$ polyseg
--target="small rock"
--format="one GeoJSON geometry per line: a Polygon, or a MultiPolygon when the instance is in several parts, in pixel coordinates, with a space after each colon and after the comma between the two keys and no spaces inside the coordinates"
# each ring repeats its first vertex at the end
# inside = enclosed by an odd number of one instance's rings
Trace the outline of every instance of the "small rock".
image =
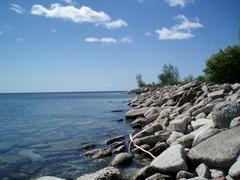
{"type": "Polygon", "coordinates": [[[110,165],[113,166],[120,166],[128,164],[132,162],[132,158],[131,154],[127,153],[121,153],[117,155],[116,155],[114,159],[112,161],[110,165]]]}
{"type": "Polygon", "coordinates": [[[240,156],[239,156],[237,161],[233,164],[229,170],[228,174],[233,178],[236,179],[240,179],[240,156]]]}
{"type": "Polygon", "coordinates": [[[182,145],[178,144],[170,146],[167,150],[166,150],[162,153],[155,159],[151,162],[151,166],[153,166],[159,169],[163,172],[170,173],[177,173],[182,170],[188,170],[188,167],[185,160],[185,153],[184,148],[182,145]]]}
{"type": "Polygon", "coordinates": [[[164,176],[159,173],[157,173],[147,178],[146,180],[165,180],[164,176]]]}
{"type": "Polygon", "coordinates": [[[116,154],[123,152],[125,149],[126,148],[125,145],[122,145],[113,150],[113,153],[116,154]]]}
{"type": "Polygon", "coordinates": [[[224,177],[224,172],[219,170],[214,169],[210,169],[211,174],[211,178],[215,179],[214,178],[224,177]]]}
{"type": "Polygon", "coordinates": [[[82,176],[77,178],[76,180],[119,180],[121,179],[120,172],[119,170],[113,167],[107,167],[105,168],[100,170],[94,173],[88,174],[82,176]]]}
{"type": "Polygon", "coordinates": [[[195,176],[193,174],[186,171],[179,171],[176,176],[176,180],[178,180],[182,178],[186,178],[187,179],[192,178],[195,176]]]}
{"type": "Polygon", "coordinates": [[[124,139],[126,137],[122,136],[119,136],[115,137],[106,141],[105,142],[106,145],[109,145],[113,143],[124,139]]]}
{"type": "Polygon", "coordinates": [[[124,120],[122,118],[120,119],[115,120],[118,122],[122,122],[124,120]]]}
{"type": "Polygon", "coordinates": [[[230,128],[236,127],[236,126],[240,125],[240,116],[235,118],[231,121],[230,126],[230,128]]]}
{"type": "Polygon", "coordinates": [[[64,179],[52,176],[43,176],[36,179],[37,180],[64,180],[64,179]]]}
{"type": "Polygon", "coordinates": [[[83,154],[86,156],[86,157],[95,159],[107,157],[112,155],[112,153],[110,149],[111,148],[104,148],[100,149],[97,149],[89,151],[83,154]]]}
{"type": "Polygon", "coordinates": [[[160,154],[168,148],[168,147],[167,143],[163,142],[160,142],[156,144],[155,147],[154,147],[148,151],[151,152],[154,156],[155,154],[155,156],[160,154]]]}
{"type": "Polygon", "coordinates": [[[224,178],[227,180],[235,180],[229,175],[228,175],[224,178]]]}
{"type": "Polygon", "coordinates": [[[123,112],[123,110],[121,109],[117,109],[115,110],[111,110],[111,112],[114,112],[112,113],[117,112],[123,112]]]}
{"type": "Polygon", "coordinates": [[[138,171],[136,173],[133,177],[132,179],[135,180],[147,180],[145,179],[155,174],[160,172],[158,168],[151,166],[146,166],[144,167],[138,171]]]}
{"type": "Polygon", "coordinates": [[[203,177],[210,178],[211,176],[211,174],[207,166],[203,163],[201,163],[195,170],[198,176],[203,177]]]}
{"type": "Polygon", "coordinates": [[[200,118],[202,119],[197,119],[196,121],[192,121],[191,124],[194,130],[195,130],[201,127],[201,126],[208,125],[210,127],[214,127],[214,124],[212,120],[210,119],[200,118]]]}

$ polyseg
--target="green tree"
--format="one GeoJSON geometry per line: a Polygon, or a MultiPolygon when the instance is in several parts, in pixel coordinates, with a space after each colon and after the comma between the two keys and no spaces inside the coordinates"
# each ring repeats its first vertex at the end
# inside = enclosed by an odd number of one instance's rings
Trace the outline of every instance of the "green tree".
{"type": "Polygon", "coordinates": [[[145,87],[146,85],[147,84],[143,81],[142,74],[140,74],[140,73],[136,75],[136,79],[137,81],[138,87],[145,87]]]}
{"type": "Polygon", "coordinates": [[[179,72],[177,67],[170,64],[164,64],[162,71],[163,73],[158,75],[158,77],[160,85],[171,85],[178,84],[179,82],[179,72]]]}
{"type": "Polygon", "coordinates": [[[195,80],[193,75],[189,75],[183,79],[182,83],[185,84],[189,83],[195,80]]]}
{"type": "Polygon", "coordinates": [[[206,61],[206,67],[204,71],[206,76],[207,81],[217,83],[231,83],[240,82],[240,46],[234,46],[225,48],[227,49],[221,50],[208,59],[206,61]]]}

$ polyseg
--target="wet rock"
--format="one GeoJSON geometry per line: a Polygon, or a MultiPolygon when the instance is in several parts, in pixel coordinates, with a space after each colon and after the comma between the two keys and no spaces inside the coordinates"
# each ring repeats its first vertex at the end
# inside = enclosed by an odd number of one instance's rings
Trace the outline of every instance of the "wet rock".
{"type": "Polygon", "coordinates": [[[125,137],[126,136],[119,136],[115,137],[106,141],[105,142],[106,145],[109,145],[115,142],[123,140],[125,137]]]}
{"type": "Polygon", "coordinates": [[[124,165],[129,164],[132,162],[132,158],[131,154],[127,153],[121,153],[115,156],[115,157],[110,164],[112,166],[120,166],[124,165]]]}
{"type": "MultiPolygon", "coordinates": [[[[151,149],[151,148],[148,144],[144,144],[140,146],[142,149],[147,150],[151,149]]],[[[143,152],[143,151],[138,148],[135,148],[131,151],[135,154],[138,153],[136,154],[143,152]]]]}
{"type": "Polygon", "coordinates": [[[86,157],[96,159],[100,158],[104,158],[112,155],[112,153],[110,149],[111,148],[103,148],[101,149],[97,149],[89,151],[83,154],[86,156],[86,157]]]}
{"type": "Polygon", "coordinates": [[[122,145],[113,150],[113,153],[116,154],[123,152],[126,148],[125,145],[122,145]]]}
{"type": "Polygon", "coordinates": [[[124,141],[117,141],[111,144],[111,148],[116,148],[120,146],[124,145],[124,141]]]}
{"type": "Polygon", "coordinates": [[[226,130],[215,135],[198,144],[191,149],[188,154],[189,159],[193,162],[197,164],[201,162],[206,164],[206,165],[218,168],[228,168],[233,164],[240,152],[240,126],[230,129],[226,130]]]}
{"type": "Polygon", "coordinates": [[[179,138],[183,136],[184,136],[184,134],[180,132],[173,131],[171,135],[169,137],[166,142],[167,142],[168,146],[169,145],[171,144],[179,138]]]}
{"type": "Polygon", "coordinates": [[[30,159],[33,161],[44,161],[44,159],[40,154],[36,153],[31,149],[24,149],[22,150],[18,153],[19,155],[20,156],[30,159]]]}
{"type": "Polygon", "coordinates": [[[195,130],[201,127],[201,126],[208,125],[210,127],[214,127],[214,124],[212,120],[210,119],[202,118],[200,119],[195,120],[197,121],[192,121],[191,124],[194,130],[195,130]]]}
{"type": "Polygon", "coordinates": [[[214,178],[224,177],[224,172],[219,170],[214,169],[210,169],[211,174],[211,178],[216,179],[214,178]]]}
{"type": "Polygon", "coordinates": [[[240,116],[235,118],[231,121],[230,125],[230,128],[232,128],[240,125],[240,116]]]}
{"type": "Polygon", "coordinates": [[[176,180],[178,180],[182,178],[186,178],[187,179],[192,178],[195,176],[191,173],[186,171],[179,171],[176,176],[176,180]]]}
{"type": "Polygon", "coordinates": [[[232,165],[228,172],[228,173],[232,178],[236,179],[240,179],[240,156],[239,156],[237,161],[232,165]]]}
{"type": "Polygon", "coordinates": [[[211,176],[211,174],[207,166],[203,163],[201,163],[195,170],[198,176],[203,177],[210,178],[211,176]]]}
{"type": "Polygon", "coordinates": [[[133,109],[128,111],[125,115],[126,118],[128,119],[132,119],[136,118],[140,116],[142,116],[151,108],[147,107],[144,107],[146,108],[137,109],[133,109]]]}
{"type": "Polygon", "coordinates": [[[220,128],[229,128],[229,126],[232,120],[237,117],[240,116],[240,103],[227,101],[226,101],[219,103],[215,106],[214,107],[212,113],[212,119],[215,125],[215,127],[220,128]]]}
{"type": "Polygon", "coordinates": [[[96,146],[95,144],[91,143],[92,144],[87,144],[82,146],[83,149],[85,150],[93,148],[97,147],[96,146]]]}
{"type": "Polygon", "coordinates": [[[123,110],[121,109],[115,109],[117,110],[112,110],[110,111],[114,113],[117,112],[123,112],[123,110]]]}
{"type": "Polygon", "coordinates": [[[151,166],[153,166],[159,169],[163,172],[170,173],[177,173],[182,170],[183,170],[187,171],[188,169],[185,159],[186,158],[184,148],[182,145],[178,144],[170,146],[167,150],[166,150],[162,153],[155,159],[151,162],[151,166]]]}
{"type": "Polygon", "coordinates": [[[37,180],[64,180],[64,179],[52,176],[43,176],[36,179],[37,180]]]}
{"type": "Polygon", "coordinates": [[[119,170],[113,167],[107,167],[105,168],[100,170],[94,173],[88,174],[82,176],[77,178],[76,180],[119,180],[121,179],[120,172],[119,170]]]}
{"type": "Polygon", "coordinates": [[[122,118],[120,119],[115,120],[118,122],[122,122],[124,120],[122,118]]]}

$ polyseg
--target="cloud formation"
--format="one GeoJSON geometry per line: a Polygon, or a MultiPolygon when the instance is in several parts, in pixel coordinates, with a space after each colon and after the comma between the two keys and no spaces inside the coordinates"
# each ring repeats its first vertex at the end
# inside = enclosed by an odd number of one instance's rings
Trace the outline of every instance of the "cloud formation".
{"type": "Polygon", "coordinates": [[[183,15],[179,15],[174,18],[179,21],[179,23],[169,28],[165,27],[160,28],[162,29],[157,29],[156,32],[158,35],[159,40],[178,40],[189,39],[195,36],[196,35],[192,34],[192,30],[204,27],[201,23],[200,23],[198,18],[196,18],[191,21],[185,16],[183,15]]]}
{"type": "Polygon", "coordinates": [[[131,38],[127,37],[123,37],[121,40],[122,43],[132,43],[133,41],[131,38]]]}
{"type": "Polygon", "coordinates": [[[168,6],[174,7],[178,6],[183,7],[185,7],[187,3],[190,3],[194,1],[192,0],[166,0],[164,1],[170,5],[168,6]]]}
{"type": "Polygon", "coordinates": [[[99,38],[93,37],[89,37],[85,39],[86,42],[93,43],[97,43],[98,42],[108,44],[116,44],[117,42],[117,40],[113,38],[109,37],[99,38]]]}
{"type": "Polygon", "coordinates": [[[121,19],[115,20],[117,21],[112,21],[110,16],[104,12],[103,11],[99,11],[99,12],[92,9],[90,7],[84,6],[77,8],[71,5],[68,5],[64,6],[58,3],[54,3],[53,5],[52,3],[49,9],[44,7],[44,6],[37,4],[32,6],[31,13],[31,14],[35,15],[44,16],[48,18],[56,18],[71,21],[75,23],[92,23],[96,25],[101,25],[106,28],[109,29],[113,29],[120,28],[128,25],[127,24],[127,23],[121,19]]]}
{"type": "Polygon", "coordinates": [[[9,9],[19,14],[22,14],[26,12],[25,9],[23,9],[20,5],[14,4],[10,4],[9,7],[9,9]]]}

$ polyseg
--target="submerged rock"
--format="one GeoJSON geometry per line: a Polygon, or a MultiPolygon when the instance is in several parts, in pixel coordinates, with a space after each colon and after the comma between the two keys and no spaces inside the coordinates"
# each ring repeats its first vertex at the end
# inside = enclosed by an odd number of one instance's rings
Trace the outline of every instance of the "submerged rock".
{"type": "Polygon", "coordinates": [[[64,179],[52,176],[43,176],[36,179],[37,180],[64,180],[64,179]]]}
{"type": "Polygon", "coordinates": [[[105,168],[100,170],[94,173],[84,175],[77,178],[76,180],[120,180],[121,176],[120,177],[120,172],[117,168],[111,167],[107,167],[105,168]]]}
{"type": "Polygon", "coordinates": [[[116,137],[115,137],[106,141],[105,142],[106,145],[109,145],[114,143],[115,142],[123,140],[125,137],[126,136],[118,136],[116,137]]]}
{"type": "Polygon", "coordinates": [[[83,154],[86,156],[86,157],[95,159],[96,157],[96,159],[101,158],[107,157],[112,155],[112,153],[110,149],[111,148],[103,148],[101,149],[97,149],[89,151],[83,154]]]}
{"type": "Polygon", "coordinates": [[[128,164],[132,162],[132,158],[131,154],[127,153],[121,153],[115,156],[115,157],[110,164],[112,166],[120,166],[128,164]]]}

